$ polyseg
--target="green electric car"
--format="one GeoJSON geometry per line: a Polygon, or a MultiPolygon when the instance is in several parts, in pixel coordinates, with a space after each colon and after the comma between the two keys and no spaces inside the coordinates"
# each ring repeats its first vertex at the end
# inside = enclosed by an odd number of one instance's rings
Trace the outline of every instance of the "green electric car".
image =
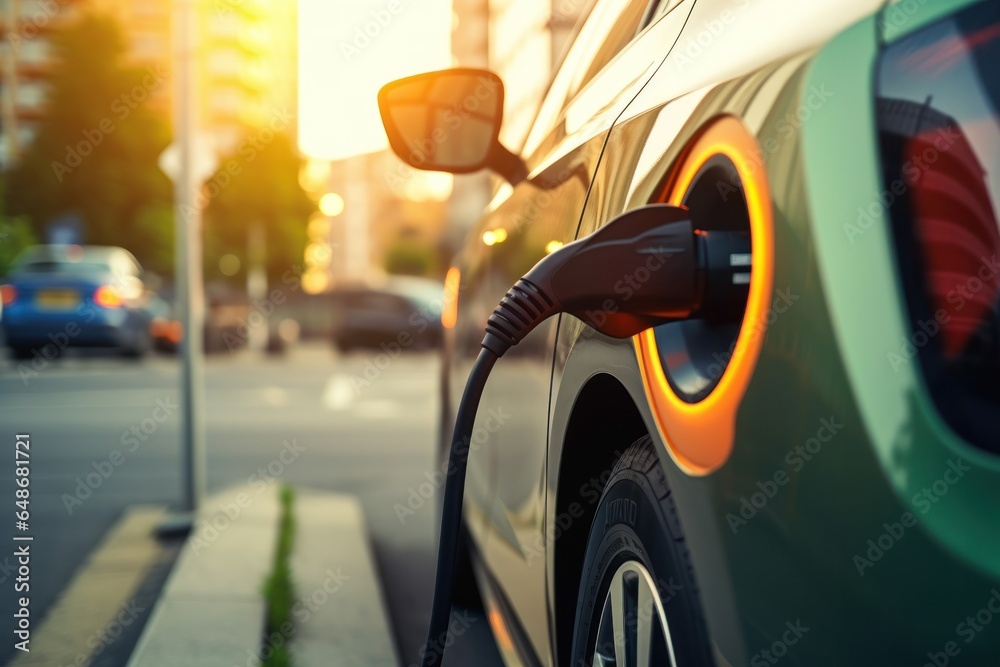
{"type": "MultiPolygon", "coordinates": [[[[608,338],[569,315],[545,322],[499,361],[486,387],[470,449],[462,541],[497,644],[508,665],[639,666],[1000,665],[1000,228],[1000,2],[953,0],[600,0],[590,9],[542,101],[522,146],[499,144],[503,83],[490,72],[456,68],[387,85],[380,103],[393,149],[410,165],[460,174],[487,168],[498,176],[496,194],[448,273],[443,320],[445,335],[444,401],[453,412],[479,346],[486,319],[511,285],[539,259],[628,211],[656,202],[684,206],[697,230],[742,230],[751,234],[752,258],[745,256],[746,304],[737,320],[689,319],[650,329],[628,340],[608,338]]],[[[656,264],[638,262],[603,308],[612,313],[641,285],[658,279],[656,264]]]]}

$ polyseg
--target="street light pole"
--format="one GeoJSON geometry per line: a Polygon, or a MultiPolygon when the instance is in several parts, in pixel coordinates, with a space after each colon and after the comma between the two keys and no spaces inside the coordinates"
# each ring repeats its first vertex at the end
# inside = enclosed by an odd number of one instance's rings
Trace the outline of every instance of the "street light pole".
{"type": "Polygon", "coordinates": [[[196,39],[197,21],[194,0],[177,0],[175,30],[176,70],[176,143],[179,149],[180,169],[175,183],[176,281],[184,337],[182,346],[181,401],[183,468],[183,512],[189,514],[192,521],[204,495],[205,485],[205,439],[203,413],[203,336],[205,312],[202,267],[202,222],[198,190],[201,181],[195,163],[195,148],[197,121],[196,39]]]}

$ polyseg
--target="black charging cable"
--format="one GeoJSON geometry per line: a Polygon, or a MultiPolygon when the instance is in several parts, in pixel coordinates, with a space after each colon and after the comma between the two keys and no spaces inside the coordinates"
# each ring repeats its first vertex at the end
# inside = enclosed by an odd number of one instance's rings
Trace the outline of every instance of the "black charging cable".
{"type": "Polygon", "coordinates": [[[435,590],[427,641],[422,658],[422,667],[430,667],[442,659],[448,638],[454,571],[456,562],[469,450],[477,411],[489,374],[500,357],[546,319],[560,313],[570,313],[606,335],[624,339],[659,324],[711,313],[713,318],[741,317],[748,290],[751,250],[748,232],[694,231],[686,209],[659,203],[625,213],[589,236],[566,245],[541,260],[508,291],[488,320],[481,350],[472,368],[458,409],[449,455],[440,530],[435,590]]]}

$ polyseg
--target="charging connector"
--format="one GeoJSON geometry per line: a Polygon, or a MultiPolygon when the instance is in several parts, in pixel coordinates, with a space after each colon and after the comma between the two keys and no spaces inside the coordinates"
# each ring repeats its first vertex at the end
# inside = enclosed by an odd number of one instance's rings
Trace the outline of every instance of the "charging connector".
{"type": "Polygon", "coordinates": [[[434,597],[427,643],[422,658],[423,667],[430,667],[443,653],[447,635],[470,440],[478,407],[488,377],[497,359],[550,316],[568,312],[607,336],[628,338],[658,324],[700,316],[718,320],[742,317],[748,293],[752,257],[749,233],[693,230],[687,210],[667,204],[654,204],[625,213],[589,236],[566,245],[541,260],[510,289],[488,319],[482,349],[471,372],[456,417],[445,488],[434,597]]]}

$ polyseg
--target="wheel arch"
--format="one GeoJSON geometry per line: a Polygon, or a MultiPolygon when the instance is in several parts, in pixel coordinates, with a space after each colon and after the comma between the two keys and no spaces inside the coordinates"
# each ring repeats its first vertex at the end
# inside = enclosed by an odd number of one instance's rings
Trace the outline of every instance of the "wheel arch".
{"type": "Polygon", "coordinates": [[[574,621],[573,614],[561,610],[575,610],[587,538],[607,479],[618,458],[636,439],[650,432],[632,395],[619,379],[607,372],[598,372],[587,379],[577,394],[567,421],[562,441],[563,453],[572,451],[572,455],[560,457],[555,485],[554,506],[549,516],[556,519],[548,533],[554,536],[552,562],[552,599],[554,643],[559,660],[571,651],[574,621]]]}

